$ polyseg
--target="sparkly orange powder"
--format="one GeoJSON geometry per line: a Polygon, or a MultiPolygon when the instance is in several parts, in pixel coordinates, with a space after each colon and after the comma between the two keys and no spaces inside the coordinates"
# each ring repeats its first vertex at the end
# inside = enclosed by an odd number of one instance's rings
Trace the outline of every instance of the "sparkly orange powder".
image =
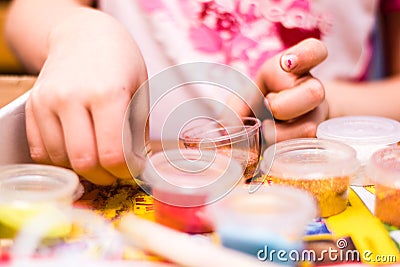
{"type": "Polygon", "coordinates": [[[236,149],[230,150],[232,149],[223,149],[218,151],[218,152],[226,155],[230,157],[231,156],[243,165],[246,164],[243,176],[244,181],[246,181],[252,178],[255,173],[259,160],[259,153],[252,151],[247,151],[236,149]]]}
{"type": "Polygon", "coordinates": [[[400,189],[398,189],[386,186],[379,184],[375,184],[375,194],[376,198],[375,207],[375,214],[380,220],[393,226],[400,227],[400,216],[399,212],[400,202],[400,189]]]}
{"type": "Polygon", "coordinates": [[[296,179],[284,178],[269,176],[266,178],[273,183],[278,184],[292,186],[298,188],[303,189],[311,193],[318,202],[319,212],[320,217],[328,217],[339,213],[345,210],[347,206],[348,198],[348,189],[350,180],[350,176],[345,176],[329,178],[317,179],[296,179]]]}

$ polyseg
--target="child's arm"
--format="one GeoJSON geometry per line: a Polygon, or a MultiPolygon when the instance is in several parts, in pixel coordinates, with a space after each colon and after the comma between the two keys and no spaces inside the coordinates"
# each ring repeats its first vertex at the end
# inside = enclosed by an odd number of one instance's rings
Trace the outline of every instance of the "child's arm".
{"type": "Polygon", "coordinates": [[[41,0],[35,1],[15,0],[11,2],[11,7],[8,14],[5,27],[7,39],[12,49],[31,72],[39,72],[47,57],[49,46],[49,36],[54,29],[58,27],[58,25],[64,21],[80,14],[84,15],[85,13],[89,14],[95,11],[87,9],[83,3],[90,5],[89,1],[81,1],[61,0],[57,1],[41,0]]]}
{"type": "MultiPolygon", "coordinates": [[[[10,45],[27,68],[31,71],[40,73],[26,106],[26,114],[27,134],[32,158],[38,162],[70,167],[89,180],[99,184],[112,184],[116,177],[127,178],[131,176],[126,166],[122,146],[122,129],[125,112],[132,96],[141,83],[147,79],[147,72],[140,52],[129,32],[110,16],[87,6],[90,1],[56,0],[15,0],[12,4],[8,17],[6,31],[10,45]]],[[[148,106],[144,103],[143,110],[148,106]]]]}
{"type": "Polygon", "coordinates": [[[374,115],[387,117],[400,120],[400,104],[399,106],[400,95],[400,12],[391,12],[384,15],[384,27],[385,45],[386,62],[385,66],[387,71],[388,76],[380,80],[367,82],[353,82],[339,81],[326,84],[326,94],[330,109],[330,117],[350,115],[374,115]]]}

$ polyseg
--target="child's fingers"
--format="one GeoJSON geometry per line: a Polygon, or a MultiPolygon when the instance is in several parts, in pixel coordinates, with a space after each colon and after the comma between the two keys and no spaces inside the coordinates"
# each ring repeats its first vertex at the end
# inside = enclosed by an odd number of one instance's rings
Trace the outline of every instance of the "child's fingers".
{"type": "Polygon", "coordinates": [[[48,157],[51,164],[68,168],[70,165],[64,140],[63,129],[57,114],[52,110],[47,98],[43,98],[43,89],[54,89],[45,87],[37,87],[32,90],[29,101],[27,102],[26,111],[26,116],[27,120],[26,124],[29,129],[30,134],[36,133],[31,135],[30,146],[32,158],[39,163],[46,163],[48,157]],[[44,145],[44,149],[40,147],[44,145]]]}
{"type": "Polygon", "coordinates": [[[278,54],[266,61],[264,63],[259,70],[256,77],[256,84],[264,95],[266,95],[271,92],[277,92],[291,88],[295,86],[299,83],[299,79],[302,79],[305,75],[309,75],[309,71],[314,67],[321,63],[327,56],[327,51],[325,45],[320,41],[316,39],[307,39],[303,41],[279,54],[278,54]]]}
{"type": "Polygon", "coordinates": [[[271,93],[267,94],[266,98],[268,102],[270,110],[275,118],[281,120],[290,120],[296,118],[305,114],[314,109],[322,103],[325,97],[325,92],[322,84],[319,80],[314,78],[310,76],[305,79],[298,85],[290,89],[281,91],[276,93],[271,93]]]}
{"type": "Polygon", "coordinates": [[[95,133],[90,112],[85,107],[75,104],[63,108],[60,112],[60,120],[63,126],[66,147],[71,165],[75,172],[96,184],[103,185],[109,185],[115,182],[116,178],[110,173],[102,167],[99,161],[98,149],[97,147],[95,133]]]}
{"type": "Polygon", "coordinates": [[[27,138],[30,150],[30,155],[33,160],[40,163],[46,164],[50,164],[51,162],[49,155],[46,149],[41,135],[40,130],[33,111],[32,102],[32,98],[29,98],[26,103],[25,109],[26,125],[27,138]]]}
{"type": "Polygon", "coordinates": [[[263,133],[264,137],[268,143],[272,143],[295,138],[304,138],[315,137],[317,128],[320,122],[324,121],[328,116],[328,112],[329,112],[327,103],[323,102],[322,104],[317,107],[317,108],[293,121],[279,121],[265,120],[263,123],[263,133]],[[275,127],[276,133],[275,131],[276,136],[272,135],[271,127],[275,127]]]}
{"type": "Polygon", "coordinates": [[[326,59],[328,54],[327,50],[325,46],[322,42],[318,40],[313,38],[309,38],[302,41],[290,48],[283,52],[280,58],[280,63],[281,67],[284,71],[292,73],[296,75],[301,75],[306,73],[326,59]]]}
{"type": "MultiPolygon", "coordinates": [[[[123,146],[122,135],[123,123],[126,107],[130,98],[124,97],[109,99],[109,102],[97,103],[91,107],[91,111],[93,119],[95,133],[98,151],[99,159],[101,166],[118,178],[130,178],[132,177],[126,164],[122,144],[123,146]]],[[[128,154],[132,148],[130,147],[127,152],[128,154]]],[[[142,131],[146,130],[143,125],[142,131]]],[[[138,125],[139,128],[142,125],[138,125]]]]}

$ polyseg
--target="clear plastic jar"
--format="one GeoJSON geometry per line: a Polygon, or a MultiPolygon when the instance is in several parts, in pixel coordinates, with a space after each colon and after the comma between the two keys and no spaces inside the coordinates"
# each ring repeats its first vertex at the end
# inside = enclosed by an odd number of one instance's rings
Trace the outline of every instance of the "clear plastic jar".
{"type": "Polygon", "coordinates": [[[210,219],[206,212],[205,206],[222,197],[228,193],[241,179],[243,170],[242,166],[236,161],[226,156],[212,152],[214,151],[182,150],[177,149],[158,152],[147,159],[144,171],[142,177],[149,187],[154,200],[155,220],[162,224],[181,231],[189,233],[201,233],[210,232],[213,230],[210,224],[210,219]]]}
{"type": "Polygon", "coordinates": [[[229,156],[231,156],[243,165],[244,169],[243,180],[248,182],[255,175],[258,170],[258,165],[261,152],[261,122],[259,119],[252,117],[243,117],[239,119],[227,121],[204,120],[193,121],[184,128],[179,137],[185,148],[190,149],[215,150],[219,153],[229,156]]]}
{"type": "Polygon", "coordinates": [[[375,184],[375,215],[384,222],[397,227],[400,227],[400,208],[399,210],[400,202],[400,147],[387,147],[374,152],[366,166],[366,174],[375,184]]]}
{"type": "Polygon", "coordinates": [[[299,138],[280,142],[271,146],[264,152],[265,158],[269,158],[271,153],[275,150],[274,158],[270,170],[267,163],[262,162],[260,166],[263,175],[274,184],[278,184],[296,187],[308,191],[314,196],[318,203],[319,215],[322,217],[328,217],[339,213],[345,210],[348,200],[348,189],[351,178],[356,172],[359,166],[359,163],[356,157],[356,151],[351,147],[341,142],[330,140],[325,140],[314,138],[299,138]]]}
{"type": "Polygon", "coordinates": [[[317,138],[334,140],[345,143],[353,147],[357,153],[357,157],[360,162],[360,168],[355,177],[351,182],[352,185],[368,185],[372,182],[366,179],[365,170],[365,165],[374,152],[382,148],[395,145],[400,141],[400,122],[388,118],[373,116],[345,116],[323,121],[318,127],[316,136],[317,138]]]}
{"type": "Polygon", "coordinates": [[[286,265],[289,261],[277,258],[277,254],[273,255],[268,252],[273,251],[285,251],[288,256],[290,251],[296,250],[300,252],[303,246],[302,239],[305,233],[307,224],[312,222],[317,213],[316,202],[310,194],[302,190],[296,188],[276,185],[270,186],[260,186],[257,191],[250,193],[248,188],[243,186],[237,187],[225,197],[217,202],[208,207],[210,208],[217,235],[223,246],[244,252],[257,257],[261,260],[275,262],[283,261],[286,265]]]}
{"type": "Polygon", "coordinates": [[[44,235],[48,237],[58,237],[67,234],[70,230],[69,213],[71,210],[74,195],[79,185],[79,178],[73,171],[58,167],[46,165],[34,164],[15,164],[0,166],[0,222],[13,232],[17,232],[24,228],[29,228],[33,231],[45,231],[44,235]],[[38,229],[41,227],[46,227],[43,229],[38,229]]]}

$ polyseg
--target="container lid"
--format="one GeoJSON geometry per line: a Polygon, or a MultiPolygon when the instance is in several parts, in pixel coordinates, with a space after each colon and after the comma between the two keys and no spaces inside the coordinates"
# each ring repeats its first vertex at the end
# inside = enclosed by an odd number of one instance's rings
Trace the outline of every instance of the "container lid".
{"type": "Polygon", "coordinates": [[[53,201],[70,199],[72,203],[73,196],[79,185],[79,179],[76,173],[70,170],[63,168],[54,166],[37,164],[12,164],[0,166],[0,202],[25,201],[34,202],[53,201]]]}
{"type": "Polygon", "coordinates": [[[260,169],[263,173],[281,178],[294,179],[321,179],[345,176],[354,174],[359,167],[359,162],[357,159],[355,149],[348,145],[334,140],[311,138],[298,138],[280,142],[267,148],[264,153],[266,159],[275,148],[275,153],[270,171],[268,162],[261,161],[260,169]]]}
{"type": "Polygon", "coordinates": [[[350,144],[361,144],[384,145],[394,144],[400,141],[400,122],[387,118],[375,116],[345,116],[327,120],[318,125],[316,136],[319,138],[336,140],[350,144]]]}
{"type": "Polygon", "coordinates": [[[386,185],[391,187],[400,188],[400,147],[394,146],[378,150],[374,152],[367,164],[365,169],[367,177],[376,183],[386,185]]]}
{"type": "Polygon", "coordinates": [[[233,120],[220,121],[199,119],[191,121],[191,123],[186,126],[180,134],[179,139],[187,146],[199,146],[202,148],[211,148],[223,146],[243,141],[259,133],[261,126],[261,121],[254,117],[242,117],[239,122],[233,120]]]}
{"type": "Polygon", "coordinates": [[[177,194],[177,198],[159,199],[155,196],[159,201],[176,206],[197,206],[209,203],[223,196],[227,193],[241,180],[243,172],[243,167],[239,162],[230,157],[220,154],[217,155],[215,151],[183,150],[175,149],[158,152],[147,159],[144,170],[142,174],[142,178],[151,188],[155,188],[171,194],[177,194]],[[184,196],[197,196],[205,196],[208,199],[200,198],[196,198],[192,199],[184,196]]]}
{"type": "Polygon", "coordinates": [[[239,229],[245,227],[255,230],[277,232],[281,232],[277,229],[282,229],[288,232],[296,232],[298,234],[305,229],[305,226],[315,218],[317,214],[317,205],[313,197],[308,192],[293,187],[277,185],[259,187],[257,191],[249,193],[248,188],[241,186],[236,188],[221,200],[209,206],[216,229],[220,227],[225,228],[234,225],[239,229]]]}

